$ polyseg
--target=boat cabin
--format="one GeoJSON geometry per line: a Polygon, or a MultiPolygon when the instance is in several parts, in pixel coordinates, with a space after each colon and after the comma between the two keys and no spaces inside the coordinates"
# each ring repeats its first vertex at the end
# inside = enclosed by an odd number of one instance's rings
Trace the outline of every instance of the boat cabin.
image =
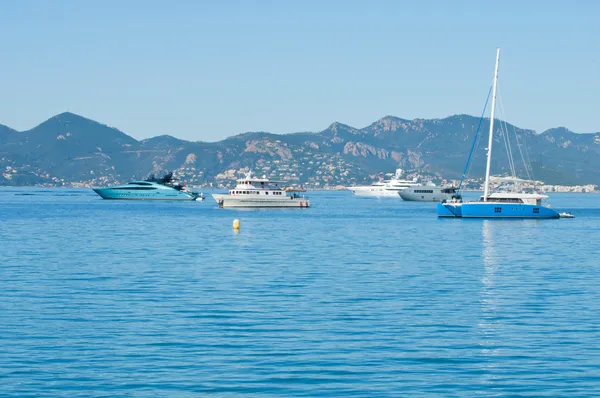
{"type": "MultiPolygon", "coordinates": [[[[493,193],[488,196],[487,202],[500,203],[530,204],[533,205],[541,206],[543,198],[544,199],[548,197],[545,195],[534,193],[520,193],[496,192],[498,193],[493,193]]],[[[479,201],[484,203],[484,197],[482,196],[479,201]]]]}
{"type": "Polygon", "coordinates": [[[276,197],[281,196],[288,196],[285,190],[279,184],[283,182],[268,180],[264,175],[262,178],[252,177],[251,172],[249,172],[244,178],[236,180],[236,187],[228,191],[230,195],[251,195],[274,196],[276,197]]]}

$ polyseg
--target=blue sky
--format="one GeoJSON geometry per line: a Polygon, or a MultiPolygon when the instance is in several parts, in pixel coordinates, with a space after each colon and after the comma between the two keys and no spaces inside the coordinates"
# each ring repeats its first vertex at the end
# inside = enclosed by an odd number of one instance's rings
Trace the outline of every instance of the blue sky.
{"type": "Polygon", "coordinates": [[[542,130],[563,125],[576,132],[600,132],[600,29],[598,25],[600,2],[590,1],[334,1],[183,1],[122,0],[86,1],[0,0],[0,123],[19,129],[27,129],[54,115],[68,110],[116,127],[139,139],[166,133],[186,139],[211,141],[247,131],[268,131],[278,133],[322,130],[335,120],[360,128],[388,114],[406,118],[439,118],[458,113],[480,114],[492,77],[496,47],[501,47],[500,90],[507,120],[521,127],[542,130]]]}

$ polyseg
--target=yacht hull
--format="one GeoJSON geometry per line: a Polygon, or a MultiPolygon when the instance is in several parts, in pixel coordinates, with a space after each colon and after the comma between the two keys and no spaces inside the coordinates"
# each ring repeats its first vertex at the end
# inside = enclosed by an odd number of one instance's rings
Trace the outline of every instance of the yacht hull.
{"type": "Polygon", "coordinates": [[[470,203],[437,203],[437,216],[451,218],[501,218],[524,219],[555,219],[559,218],[559,214],[555,211],[545,206],[533,205],[534,204],[512,203],[482,202],[474,202],[470,203]]]}
{"type": "Polygon", "coordinates": [[[109,200],[195,200],[197,196],[189,193],[180,191],[173,189],[167,189],[145,190],[144,191],[134,190],[106,188],[95,188],[94,190],[101,198],[109,200]]]}
{"type": "Polygon", "coordinates": [[[441,192],[441,188],[435,188],[423,189],[420,191],[428,191],[426,192],[418,192],[418,190],[411,189],[404,190],[399,192],[399,196],[405,201],[435,202],[440,202],[444,200],[451,200],[453,195],[451,194],[446,194],[441,192]]]}
{"type": "Polygon", "coordinates": [[[398,198],[398,192],[401,190],[380,189],[368,187],[347,187],[346,189],[352,192],[355,196],[366,197],[383,197],[398,198]]]}
{"type": "Polygon", "coordinates": [[[235,196],[224,194],[211,194],[217,203],[221,208],[306,208],[310,207],[310,202],[304,198],[295,198],[291,196],[273,197],[264,197],[256,198],[243,195],[235,196]]]}

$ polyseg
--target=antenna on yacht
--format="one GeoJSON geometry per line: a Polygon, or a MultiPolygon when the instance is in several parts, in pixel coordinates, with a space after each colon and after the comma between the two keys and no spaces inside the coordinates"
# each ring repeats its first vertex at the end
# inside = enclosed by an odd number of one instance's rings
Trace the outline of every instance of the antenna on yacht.
{"type": "Polygon", "coordinates": [[[484,186],[484,192],[483,199],[485,203],[488,199],[489,189],[489,182],[491,162],[491,158],[493,139],[493,133],[494,119],[496,98],[497,86],[500,52],[500,48],[498,48],[497,53],[494,76],[493,87],[492,101],[490,121],[489,139],[488,143],[487,154],[487,159],[486,174],[484,186]]]}

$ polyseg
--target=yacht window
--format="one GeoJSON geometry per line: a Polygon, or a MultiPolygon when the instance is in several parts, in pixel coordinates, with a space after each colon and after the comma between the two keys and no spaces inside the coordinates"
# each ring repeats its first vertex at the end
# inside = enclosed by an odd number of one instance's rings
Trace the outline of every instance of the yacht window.
{"type": "Polygon", "coordinates": [[[495,207],[494,210],[495,213],[501,213],[502,209],[501,207],[495,207]]]}
{"type": "Polygon", "coordinates": [[[267,191],[266,190],[265,195],[268,195],[270,193],[267,191]]]}
{"type": "Polygon", "coordinates": [[[533,208],[533,213],[535,214],[539,214],[540,209],[536,207],[537,208],[533,208]]]}
{"type": "Polygon", "coordinates": [[[117,188],[112,188],[115,190],[154,190],[158,188],[153,187],[119,187],[117,188]]]}

